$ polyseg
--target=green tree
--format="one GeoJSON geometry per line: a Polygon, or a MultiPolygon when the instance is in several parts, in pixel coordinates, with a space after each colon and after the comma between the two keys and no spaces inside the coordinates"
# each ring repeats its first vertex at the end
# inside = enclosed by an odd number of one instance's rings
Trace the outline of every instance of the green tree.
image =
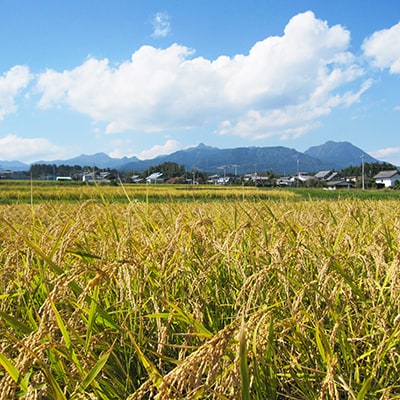
{"type": "Polygon", "coordinates": [[[148,170],[145,171],[145,175],[149,174],[149,175],[155,172],[160,172],[163,174],[163,178],[166,179],[177,177],[180,177],[185,175],[185,169],[183,165],[180,165],[174,162],[164,162],[164,163],[149,167],[148,170]]]}
{"type": "MultiPolygon", "coordinates": [[[[371,178],[377,174],[381,171],[390,170],[397,170],[397,167],[389,163],[384,162],[382,163],[365,163],[364,168],[365,176],[371,178]]],[[[346,176],[362,176],[362,166],[361,164],[358,166],[353,166],[353,165],[341,170],[341,175],[346,176]]]]}

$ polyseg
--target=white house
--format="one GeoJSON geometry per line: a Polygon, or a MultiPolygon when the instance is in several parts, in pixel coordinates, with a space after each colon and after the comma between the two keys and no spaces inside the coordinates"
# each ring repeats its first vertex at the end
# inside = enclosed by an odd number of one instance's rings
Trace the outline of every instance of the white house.
{"type": "Polygon", "coordinates": [[[292,176],[286,176],[279,178],[276,182],[278,186],[286,186],[290,187],[294,185],[295,181],[295,178],[292,176]]]}
{"type": "Polygon", "coordinates": [[[164,173],[159,172],[155,172],[146,177],[146,182],[148,183],[152,183],[163,182],[163,179],[161,178],[163,174],[164,173]]]}
{"type": "Polygon", "coordinates": [[[113,176],[110,172],[105,171],[101,172],[97,172],[85,173],[82,176],[82,181],[85,182],[106,182],[111,181],[109,180],[113,178],[113,176]]]}
{"type": "Polygon", "coordinates": [[[142,181],[143,179],[139,176],[141,175],[132,175],[130,179],[132,183],[138,183],[142,181]]]}
{"type": "Polygon", "coordinates": [[[375,181],[378,187],[387,187],[385,188],[393,187],[395,182],[398,181],[400,182],[400,174],[398,170],[387,170],[385,171],[381,171],[376,175],[373,178],[375,181]]]}
{"type": "Polygon", "coordinates": [[[82,181],[85,182],[94,182],[96,180],[94,174],[92,173],[85,173],[82,177],[82,181]]]}

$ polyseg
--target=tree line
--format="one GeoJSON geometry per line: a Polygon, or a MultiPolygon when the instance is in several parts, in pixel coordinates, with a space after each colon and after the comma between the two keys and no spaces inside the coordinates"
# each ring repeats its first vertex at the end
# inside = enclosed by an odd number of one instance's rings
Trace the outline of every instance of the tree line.
{"type": "Polygon", "coordinates": [[[117,170],[108,168],[102,169],[95,167],[84,166],[76,165],[73,166],[61,164],[62,165],[50,164],[34,164],[30,166],[29,173],[30,176],[35,179],[52,179],[58,176],[66,176],[76,180],[81,180],[83,174],[91,173],[104,172],[109,172],[117,177],[119,173],[117,170]]]}
{"type": "Polygon", "coordinates": [[[164,162],[162,164],[151,166],[144,171],[138,172],[137,171],[121,172],[116,169],[106,168],[99,168],[95,166],[84,166],[76,165],[72,166],[63,164],[59,165],[53,164],[35,164],[31,165],[28,174],[35,179],[54,179],[59,176],[70,177],[75,180],[82,180],[82,176],[89,173],[94,174],[102,172],[109,172],[112,177],[124,180],[135,174],[144,179],[151,174],[155,172],[161,172],[164,180],[177,177],[184,177],[187,173],[184,166],[173,162],[164,162]]]}

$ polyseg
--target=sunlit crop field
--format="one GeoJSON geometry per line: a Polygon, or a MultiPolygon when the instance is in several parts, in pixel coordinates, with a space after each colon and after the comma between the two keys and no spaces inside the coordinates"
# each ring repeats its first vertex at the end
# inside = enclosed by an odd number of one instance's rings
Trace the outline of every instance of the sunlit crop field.
{"type": "Polygon", "coordinates": [[[293,399],[400,399],[400,251],[400,201],[391,199],[379,200],[344,198],[337,200],[305,199],[294,191],[258,191],[254,188],[221,189],[142,187],[140,194],[130,187],[91,187],[90,192],[65,186],[56,190],[27,185],[25,190],[14,188],[19,195],[0,205],[0,399],[293,399]],[[72,191],[65,197],[53,197],[62,190],[72,191]]]}
{"type": "Polygon", "coordinates": [[[275,189],[261,190],[255,187],[235,186],[200,185],[153,185],[137,184],[112,186],[108,185],[98,185],[77,183],[46,181],[31,182],[27,181],[0,181],[0,204],[42,203],[48,201],[64,202],[68,203],[95,200],[111,202],[121,202],[125,203],[138,202],[191,201],[202,200],[200,201],[247,199],[284,199],[298,197],[291,191],[275,189]]]}

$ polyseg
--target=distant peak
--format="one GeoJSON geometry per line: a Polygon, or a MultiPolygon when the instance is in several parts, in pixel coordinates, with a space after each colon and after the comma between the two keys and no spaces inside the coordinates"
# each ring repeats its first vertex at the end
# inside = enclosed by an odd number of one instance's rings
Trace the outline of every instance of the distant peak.
{"type": "Polygon", "coordinates": [[[203,150],[207,149],[208,150],[214,149],[218,149],[217,147],[209,146],[205,144],[202,142],[198,144],[199,145],[193,148],[195,149],[199,149],[203,150]]]}

